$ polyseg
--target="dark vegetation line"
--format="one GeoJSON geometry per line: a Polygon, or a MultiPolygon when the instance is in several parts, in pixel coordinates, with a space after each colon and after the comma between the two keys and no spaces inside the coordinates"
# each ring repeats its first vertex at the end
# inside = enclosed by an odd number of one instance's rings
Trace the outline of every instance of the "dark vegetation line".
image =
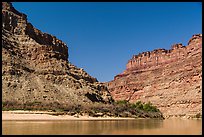
{"type": "Polygon", "coordinates": [[[19,104],[16,102],[2,102],[2,109],[3,111],[10,110],[44,110],[49,111],[56,112],[55,115],[66,115],[64,114],[73,115],[81,115],[88,114],[89,116],[98,117],[104,116],[121,117],[143,118],[158,118],[162,119],[164,118],[161,112],[154,106],[149,102],[147,103],[143,103],[139,101],[135,103],[130,103],[125,100],[121,100],[123,101],[116,101],[112,104],[109,104],[95,103],[91,105],[69,104],[65,105],[60,104],[57,102],[46,104],[37,101],[33,102],[28,102],[23,104],[19,104]]]}

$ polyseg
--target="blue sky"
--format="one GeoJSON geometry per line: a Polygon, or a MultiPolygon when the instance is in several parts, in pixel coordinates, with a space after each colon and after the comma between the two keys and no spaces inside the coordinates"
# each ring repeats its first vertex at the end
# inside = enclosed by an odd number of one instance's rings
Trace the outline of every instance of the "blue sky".
{"type": "Polygon", "coordinates": [[[84,69],[88,73],[102,82],[113,80],[114,76],[124,71],[126,67],[126,64],[132,56],[142,52],[149,51],[160,48],[170,49],[171,45],[178,43],[182,43],[183,45],[187,45],[188,41],[192,36],[194,34],[202,33],[202,5],[198,2],[13,2],[13,6],[18,10],[26,14],[29,22],[30,22],[38,29],[44,32],[54,35],[66,43],[69,49],[69,61],[76,66],[84,69]]]}

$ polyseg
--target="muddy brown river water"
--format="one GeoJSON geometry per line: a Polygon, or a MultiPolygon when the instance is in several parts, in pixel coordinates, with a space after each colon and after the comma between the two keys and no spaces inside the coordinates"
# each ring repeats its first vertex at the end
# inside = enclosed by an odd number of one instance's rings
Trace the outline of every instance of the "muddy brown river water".
{"type": "Polygon", "coordinates": [[[202,119],[167,119],[163,120],[153,119],[135,119],[133,120],[76,120],[42,121],[6,121],[2,120],[2,134],[5,135],[45,135],[43,134],[52,135],[79,135],[83,134],[88,135],[112,135],[110,134],[117,135],[170,135],[179,135],[177,134],[184,135],[202,135],[202,119]]]}

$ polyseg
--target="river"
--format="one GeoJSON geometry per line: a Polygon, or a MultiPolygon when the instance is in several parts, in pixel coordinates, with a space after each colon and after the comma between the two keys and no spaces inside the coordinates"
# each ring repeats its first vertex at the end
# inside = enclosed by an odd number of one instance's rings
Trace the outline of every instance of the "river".
{"type": "Polygon", "coordinates": [[[136,119],[134,120],[74,120],[44,121],[6,121],[2,120],[2,134],[5,135],[46,135],[85,135],[112,135],[110,134],[117,135],[173,135],[197,135],[202,134],[202,119],[167,119],[163,120],[153,119],[136,119]]]}

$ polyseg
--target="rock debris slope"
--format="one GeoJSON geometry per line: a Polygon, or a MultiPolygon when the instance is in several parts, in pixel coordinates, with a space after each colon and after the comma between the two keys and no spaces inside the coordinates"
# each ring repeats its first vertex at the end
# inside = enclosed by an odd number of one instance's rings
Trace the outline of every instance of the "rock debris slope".
{"type": "Polygon", "coordinates": [[[44,33],[37,29],[30,23],[27,20],[27,16],[24,14],[19,12],[8,2],[2,2],[2,103],[6,102],[14,105],[21,104],[25,105],[35,103],[47,104],[54,103],[62,105],[88,105],[94,102],[111,103],[112,98],[106,87],[88,74],[84,70],[73,65],[68,60],[68,46],[60,40],[50,34],[44,33]]]}

